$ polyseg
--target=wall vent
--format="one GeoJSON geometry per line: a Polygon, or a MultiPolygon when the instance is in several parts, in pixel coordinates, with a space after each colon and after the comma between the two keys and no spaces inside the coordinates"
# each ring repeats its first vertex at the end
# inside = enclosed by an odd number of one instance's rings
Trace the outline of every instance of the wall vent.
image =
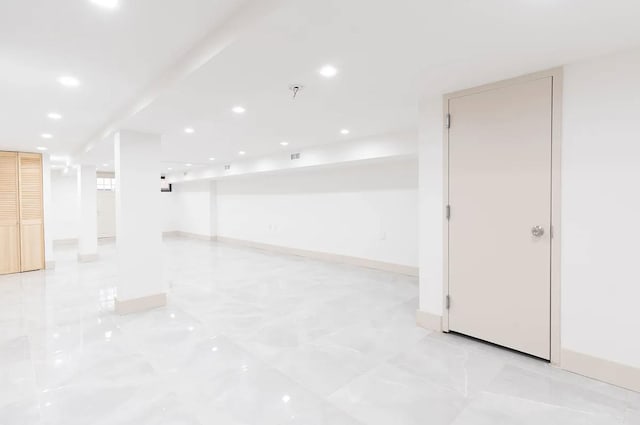
{"type": "Polygon", "coordinates": [[[296,160],[300,159],[300,153],[293,153],[295,154],[291,154],[291,160],[296,160]]]}

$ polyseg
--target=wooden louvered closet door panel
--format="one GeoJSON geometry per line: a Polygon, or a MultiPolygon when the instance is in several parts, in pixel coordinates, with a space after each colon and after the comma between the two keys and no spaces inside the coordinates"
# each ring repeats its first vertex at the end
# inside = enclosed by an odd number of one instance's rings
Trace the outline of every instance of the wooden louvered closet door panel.
{"type": "Polygon", "coordinates": [[[20,226],[21,266],[21,271],[44,269],[43,211],[42,176],[42,158],[40,154],[18,153],[19,171],[20,226]]]}
{"type": "Polygon", "coordinates": [[[20,248],[19,225],[18,179],[18,170],[17,153],[13,152],[0,152],[0,274],[15,273],[20,271],[20,248]]]}

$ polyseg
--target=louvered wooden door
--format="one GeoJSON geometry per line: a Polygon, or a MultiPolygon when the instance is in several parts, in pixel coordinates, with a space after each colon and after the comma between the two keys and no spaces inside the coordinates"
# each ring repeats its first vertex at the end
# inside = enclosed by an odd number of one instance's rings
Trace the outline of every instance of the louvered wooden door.
{"type": "Polygon", "coordinates": [[[19,171],[19,187],[20,235],[20,253],[21,271],[30,271],[44,268],[43,212],[42,177],[42,158],[40,154],[18,153],[19,171]]]}
{"type": "Polygon", "coordinates": [[[0,152],[0,274],[14,273],[20,271],[20,243],[19,220],[18,183],[18,155],[14,152],[0,152]]]}

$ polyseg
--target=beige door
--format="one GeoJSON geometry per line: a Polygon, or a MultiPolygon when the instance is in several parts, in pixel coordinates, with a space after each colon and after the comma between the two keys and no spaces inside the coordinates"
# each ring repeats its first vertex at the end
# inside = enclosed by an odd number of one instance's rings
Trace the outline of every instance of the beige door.
{"type": "Polygon", "coordinates": [[[18,182],[18,168],[17,153],[13,152],[0,152],[0,274],[15,273],[20,271],[20,246],[19,223],[18,182]]]}
{"type": "Polygon", "coordinates": [[[97,229],[99,238],[115,237],[116,225],[115,220],[115,192],[110,190],[99,190],[97,193],[97,229]]]}
{"type": "Polygon", "coordinates": [[[449,330],[458,332],[546,359],[550,359],[551,267],[551,152],[552,118],[552,76],[450,99],[449,160],[449,202],[451,210],[449,224],[449,330]]]}
{"type": "Polygon", "coordinates": [[[18,153],[19,173],[20,226],[21,244],[21,271],[44,269],[43,211],[42,188],[42,159],[40,154],[18,153]]]}

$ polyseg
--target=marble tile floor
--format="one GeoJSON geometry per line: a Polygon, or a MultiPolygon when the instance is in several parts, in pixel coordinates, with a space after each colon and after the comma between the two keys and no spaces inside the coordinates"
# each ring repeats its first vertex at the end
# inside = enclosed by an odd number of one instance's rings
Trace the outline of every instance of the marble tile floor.
{"type": "Polygon", "coordinates": [[[452,424],[456,425],[505,424],[640,424],[640,395],[553,368],[543,362],[459,336],[428,332],[415,326],[418,290],[416,278],[209,242],[175,238],[164,241],[164,272],[170,286],[168,307],[141,314],[121,317],[112,314],[116,280],[114,243],[100,244],[99,261],[78,265],[74,247],[56,249],[57,269],[0,277],[0,425],[129,425],[290,424],[373,425],[452,424]]]}

